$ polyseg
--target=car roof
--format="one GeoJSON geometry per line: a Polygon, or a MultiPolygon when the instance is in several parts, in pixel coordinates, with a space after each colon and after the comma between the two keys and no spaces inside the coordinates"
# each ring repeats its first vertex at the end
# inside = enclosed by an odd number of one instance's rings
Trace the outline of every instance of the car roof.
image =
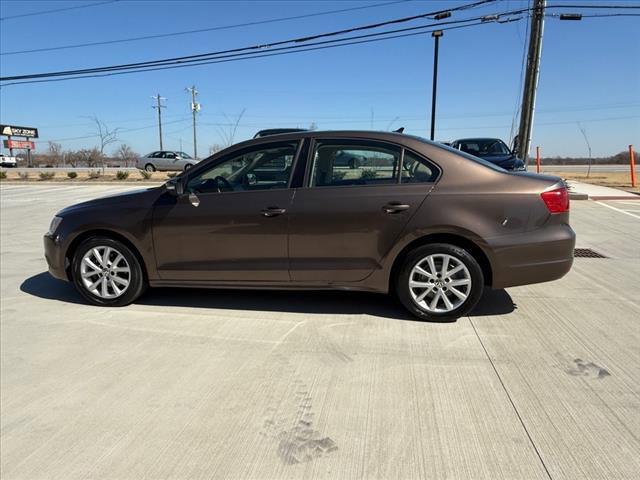
{"type": "Polygon", "coordinates": [[[269,129],[264,129],[259,131],[255,134],[253,138],[260,138],[266,136],[281,135],[279,134],[290,133],[308,131],[307,129],[297,128],[271,128],[269,129]]]}
{"type": "Polygon", "coordinates": [[[455,142],[468,141],[481,141],[498,140],[503,141],[499,138],[495,137],[475,137],[471,138],[464,138],[455,140],[455,142]]]}
{"type": "Polygon", "coordinates": [[[383,131],[359,130],[316,130],[310,131],[305,131],[286,133],[255,138],[250,139],[237,143],[214,154],[209,158],[214,157],[257,145],[278,142],[295,141],[307,138],[314,138],[321,137],[335,139],[343,138],[348,139],[353,139],[374,140],[398,144],[416,151],[423,151],[425,148],[450,149],[452,148],[442,144],[422,137],[402,133],[383,131]]]}
{"type": "MultiPolygon", "coordinates": [[[[287,138],[295,139],[313,137],[349,137],[375,139],[393,141],[400,141],[407,138],[411,138],[414,136],[393,132],[382,131],[362,130],[302,130],[300,131],[281,133],[250,139],[245,142],[253,142],[261,140],[267,140],[278,137],[278,139],[287,138]]],[[[421,139],[428,142],[426,139],[421,139]]]]}

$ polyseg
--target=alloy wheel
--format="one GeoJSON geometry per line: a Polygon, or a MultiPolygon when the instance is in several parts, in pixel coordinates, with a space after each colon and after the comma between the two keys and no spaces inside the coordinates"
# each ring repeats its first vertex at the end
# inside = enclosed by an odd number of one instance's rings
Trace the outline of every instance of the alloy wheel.
{"type": "Polygon", "coordinates": [[[124,255],[114,248],[107,246],[97,246],[88,250],[82,258],[80,269],[82,283],[89,292],[98,297],[104,299],[113,299],[119,297],[125,293],[129,287],[131,280],[131,269],[124,255]]]}
{"type": "Polygon", "coordinates": [[[431,313],[446,313],[454,311],[464,303],[471,293],[472,283],[470,272],[462,261],[452,255],[436,253],[426,256],[415,264],[409,276],[409,291],[414,302],[422,309],[431,313]]]}

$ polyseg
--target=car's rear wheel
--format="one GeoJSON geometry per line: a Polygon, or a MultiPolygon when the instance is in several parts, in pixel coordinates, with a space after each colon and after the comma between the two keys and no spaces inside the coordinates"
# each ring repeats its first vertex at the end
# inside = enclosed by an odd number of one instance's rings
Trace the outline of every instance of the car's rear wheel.
{"type": "Polygon", "coordinates": [[[155,166],[153,164],[149,163],[145,165],[145,170],[148,172],[155,172],[156,170],[155,166]]]}
{"type": "Polygon", "coordinates": [[[396,279],[396,290],[401,303],[416,317],[429,321],[442,322],[453,321],[471,311],[480,299],[484,286],[484,280],[482,270],[476,259],[466,250],[458,246],[447,244],[432,244],[419,247],[408,254],[396,279]]]}
{"type": "Polygon", "coordinates": [[[83,297],[93,304],[103,306],[123,306],[129,304],[139,297],[145,290],[146,284],[141,265],[137,257],[124,243],[108,237],[96,236],[83,241],[75,251],[72,264],[73,281],[76,287],[83,297]]]}

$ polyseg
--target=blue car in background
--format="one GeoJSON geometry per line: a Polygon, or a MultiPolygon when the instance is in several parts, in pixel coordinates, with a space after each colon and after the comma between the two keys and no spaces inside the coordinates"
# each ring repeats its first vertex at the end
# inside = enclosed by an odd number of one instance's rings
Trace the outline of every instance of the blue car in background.
{"type": "Polygon", "coordinates": [[[465,139],[459,139],[451,142],[451,147],[483,159],[495,164],[507,170],[518,171],[526,170],[524,161],[516,156],[502,140],[495,138],[467,138],[465,139]]]}

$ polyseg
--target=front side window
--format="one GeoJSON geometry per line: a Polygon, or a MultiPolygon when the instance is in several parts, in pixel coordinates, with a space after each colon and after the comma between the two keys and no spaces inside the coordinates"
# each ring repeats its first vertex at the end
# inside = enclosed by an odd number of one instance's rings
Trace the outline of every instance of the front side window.
{"type": "Polygon", "coordinates": [[[392,184],[397,182],[397,176],[400,154],[400,149],[393,146],[376,142],[341,140],[317,141],[314,152],[310,180],[310,187],[392,184]]]}
{"type": "Polygon", "coordinates": [[[264,145],[227,157],[210,168],[189,179],[185,190],[190,193],[206,193],[277,189],[287,188],[297,148],[299,142],[286,142],[283,143],[264,145]]]}
{"type": "Polygon", "coordinates": [[[406,150],[405,149],[401,173],[401,183],[432,183],[437,179],[439,172],[436,167],[424,159],[406,150]]]}

